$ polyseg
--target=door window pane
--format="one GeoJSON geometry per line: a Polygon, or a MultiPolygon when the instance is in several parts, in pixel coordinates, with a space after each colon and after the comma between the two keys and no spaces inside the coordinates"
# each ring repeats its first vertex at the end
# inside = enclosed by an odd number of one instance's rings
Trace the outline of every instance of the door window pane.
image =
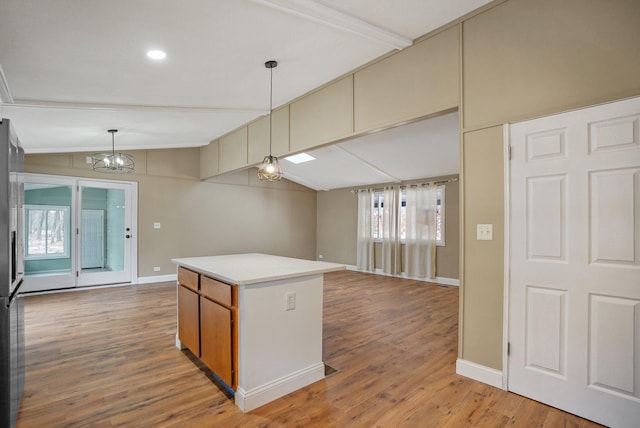
{"type": "Polygon", "coordinates": [[[121,189],[115,189],[92,187],[82,187],[81,200],[82,221],[81,234],[81,266],[82,272],[113,271],[124,271],[125,243],[125,191],[121,189]]]}
{"type": "Polygon", "coordinates": [[[27,236],[25,250],[25,259],[44,258],[69,257],[69,214],[70,208],[65,206],[53,206],[25,205],[25,213],[27,228],[27,236]]]}

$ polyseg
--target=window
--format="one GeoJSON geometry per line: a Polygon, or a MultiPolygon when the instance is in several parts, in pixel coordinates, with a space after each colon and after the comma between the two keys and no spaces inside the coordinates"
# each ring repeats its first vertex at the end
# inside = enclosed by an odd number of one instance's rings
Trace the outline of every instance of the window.
{"type": "Polygon", "coordinates": [[[25,253],[25,259],[52,258],[65,258],[69,257],[69,241],[70,207],[66,206],[25,205],[26,240],[25,253]]]}
{"type": "MultiPolygon", "coordinates": [[[[372,220],[373,233],[372,234],[374,240],[378,241],[382,240],[383,215],[384,199],[383,192],[376,192],[373,199],[372,220]]],[[[444,207],[445,185],[438,186],[436,218],[436,245],[441,246],[445,246],[444,233],[444,225],[445,220],[444,207]]],[[[400,233],[401,241],[404,241],[406,237],[406,193],[403,189],[401,193],[402,203],[400,209],[400,233]]]]}

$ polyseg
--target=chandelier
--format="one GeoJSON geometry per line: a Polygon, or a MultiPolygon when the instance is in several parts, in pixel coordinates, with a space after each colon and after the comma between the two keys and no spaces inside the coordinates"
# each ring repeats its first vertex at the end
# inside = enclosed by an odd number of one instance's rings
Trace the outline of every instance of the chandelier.
{"type": "Polygon", "coordinates": [[[273,60],[265,62],[265,67],[270,69],[270,102],[269,125],[269,155],[265,156],[258,170],[258,176],[260,180],[275,181],[282,179],[283,172],[277,158],[272,155],[272,127],[273,105],[272,97],[273,91],[273,68],[277,67],[277,62],[273,60]]]}
{"type": "Polygon", "coordinates": [[[116,153],[115,150],[114,134],[119,131],[116,129],[111,129],[107,131],[112,135],[112,149],[111,153],[107,153],[93,154],[92,159],[93,171],[105,173],[131,173],[135,171],[135,165],[133,156],[125,153],[116,153]]]}

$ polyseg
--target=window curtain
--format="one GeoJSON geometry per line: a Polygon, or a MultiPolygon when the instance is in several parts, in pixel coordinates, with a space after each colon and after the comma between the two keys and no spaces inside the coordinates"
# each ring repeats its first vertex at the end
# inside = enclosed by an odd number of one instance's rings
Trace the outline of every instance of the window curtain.
{"type": "Polygon", "coordinates": [[[410,187],[406,189],[406,234],[404,258],[405,274],[410,277],[429,279],[434,279],[436,274],[436,221],[437,199],[437,186],[431,185],[423,187],[410,187]]]}
{"type": "Polygon", "coordinates": [[[369,190],[362,190],[357,193],[358,201],[357,241],[357,267],[359,270],[374,271],[374,243],[372,235],[372,218],[373,196],[373,192],[369,190]]]}
{"type": "Polygon", "coordinates": [[[400,190],[399,186],[384,188],[382,240],[382,269],[384,273],[395,275],[401,273],[400,254],[401,250],[400,243],[399,216],[400,197],[400,190]]]}

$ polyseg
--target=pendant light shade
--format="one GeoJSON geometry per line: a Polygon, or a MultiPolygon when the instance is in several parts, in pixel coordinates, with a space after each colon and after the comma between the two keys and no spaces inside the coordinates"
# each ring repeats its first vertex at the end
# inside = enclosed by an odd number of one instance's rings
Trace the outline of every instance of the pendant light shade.
{"type": "Polygon", "coordinates": [[[273,91],[273,68],[277,67],[277,61],[271,60],[265,63],[266,68],[270,69],[270,102],[269,125],[269,155],[265,156],[258,170],[258,176],[260,180],[273,181],[281,180],[283,173],[282,169],[276,157],[272,155],[272,127],[273,105],[272,97],[273,91]]]}
{"type": "Polygon", "coordinates": [[[119,131],[116,129],[111,129],[107,131],[112,135],[112,153],[99,153],[92,156],[93,171],[104,173],[131,173],[135,171],[135,164],[133,156],[125,153],[115,153],[115,145],[114,134],[119,131]]]}

